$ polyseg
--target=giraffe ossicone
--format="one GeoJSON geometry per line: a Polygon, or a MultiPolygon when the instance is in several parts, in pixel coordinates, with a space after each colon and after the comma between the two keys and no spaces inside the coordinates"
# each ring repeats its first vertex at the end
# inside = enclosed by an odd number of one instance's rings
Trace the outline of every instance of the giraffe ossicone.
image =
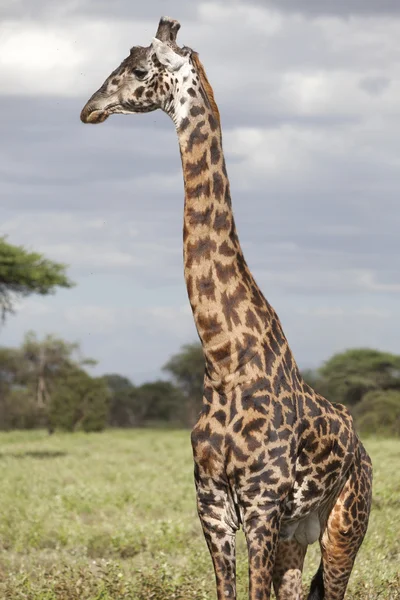
{"type": "Polygon", "coordinates": [[[344,406],[331,403],[308,386],[302,378],[283,332],[278,317],[259,289],[244,259],[234,223],[229,184],[223,153],[220,119],[213,92],[197,53],[175,43],[180,24],[169,18],[161,18],[155,39],[149,47],[133,47],[129,55],[93,95],[82,110],[81,118],[84,123],[100,123],[114,113],[133,114],[150,112],[159,108],[168,113],[176,125],[182,161],[185,193],[183,241],[184,245],[184,272],[189,298],[205,357],[205,371],[203,407],[191,436],[194,457],[198,512],[214,565],[218,600],[236,599],[235,531],[242,525],[247,539],[249,562],[249,600],[269,600],[273,585],[278,600],[302,598],[302,568],[307,546],[319,538],[322,562],[311,584],[308,600],[339,600],[343,598],[356,555],[366,532],[370,510],[372,471],[371,462],[355,431],[351,416],[344,406]]]}

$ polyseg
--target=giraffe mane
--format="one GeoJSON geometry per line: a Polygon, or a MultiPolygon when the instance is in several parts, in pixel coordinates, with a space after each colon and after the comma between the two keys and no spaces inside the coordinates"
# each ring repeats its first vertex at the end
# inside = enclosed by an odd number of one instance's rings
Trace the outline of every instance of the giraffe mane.
{"type": "Polygon", "coordinates": [[[192,59],[195,65],[200,78],[201,83],[210,103],[211,108],[214,116],[220,125],[220,115],[218,107],[215,100],[214,95],[213,89],[211,85],[208,80],[204,67],[199,58],[198,53],[194,52],[192,54],[192,59]]]}

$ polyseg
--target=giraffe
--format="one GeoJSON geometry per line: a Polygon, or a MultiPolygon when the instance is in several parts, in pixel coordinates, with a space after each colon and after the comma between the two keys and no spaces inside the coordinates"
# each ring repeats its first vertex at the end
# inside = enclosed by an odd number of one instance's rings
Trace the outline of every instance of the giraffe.
{"type": "Polygon", "coordinates": [[[236,599],[235,533],[242,526],[248,547],[250,600],[268,600],[273,586],[278,600],[302,598],[302,568],[308,545],[320,540],[321,562],[310,588],[308,600],[339,600],[343,598],[356,555],[366,533],[371,501],[372,467],[370,459],[355,431],[351,415],[343,405],[333,404],[318,394],[302,379],[276,313],[261,292],[244,258],[234,222],[229,184],[222,147],[220,116],[213,92],[197,53],[187,47],[178,46],[176,39],[180,23],[164,16],[149,47],[132,47],[130,54],[91,97],[80,114],[83,123],[101,123],[114,113],[133,114],[149,112],[161,108],[172,118],[177,132],[182,163],[185,195],[183,236],[184,250],[184,274],[194,319],[204,352],[205,364],[203,407],[191,434],[194,462],[198,513],[214,566],[218,600],[236,599]]]}

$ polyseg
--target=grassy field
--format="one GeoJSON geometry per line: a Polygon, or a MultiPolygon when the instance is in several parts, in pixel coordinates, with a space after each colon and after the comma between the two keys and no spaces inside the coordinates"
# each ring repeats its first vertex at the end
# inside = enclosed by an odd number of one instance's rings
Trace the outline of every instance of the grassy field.
{"type": "MultiPolygon", "coordinates": [[[[120,600],[202,600],[215,598],[212,567],[196,514],[189,432],[183,431],[129,430],[87,435],[81,434],[58,434],[50,437],[43,432],[15,432],[0,435],[0,600],[120,600]]],[[[400,441],[371,439],[365,441],[374,461],[374,499],[369,531],[354,568],[347,598],[360,599],[396,600],[400,598],[400,441]]],[[[238,575],[239,598],[246,599],[247,571],[244,539],[241,532],[239,539],[238,575]]],[[[318,544],[309,548],[304,579],[308,583],[318,564],[318,544]]]]}

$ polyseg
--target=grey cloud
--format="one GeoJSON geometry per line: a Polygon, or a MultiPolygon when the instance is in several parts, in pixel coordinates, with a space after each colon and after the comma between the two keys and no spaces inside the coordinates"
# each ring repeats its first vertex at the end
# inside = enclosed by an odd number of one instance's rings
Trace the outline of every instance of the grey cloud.
{"type": "Polygon", "coordinates": [[[390,84],[390,78],[383,76],[368,76],[370,77],[365,77],[361,79],[360,83],[360,87],[373,96],[378,96],[388,88],[390,84]]]}
{"type": "Polygon", "coordinates": [[[36,0],[32,2],[28,0],[18,0],[0,7],[0,18],[37,19],[44,19],[58,17],[63,18],[78,15],[96,18],[103,16],[124,20],[129,19],[144,19],[154,21],[154,31],[149,31],[149,35],[154,35],[160,16],[167,15],[177,19],[189,18],[196,14],[195,3],[186,2],[179,0],[154,0],[150,3],[125,0],[82,0],[78,3],[74,0],[65,0],[61,3],[50,0],[36,0]]]}
{"type": "MultiPolygon", "coordinates": [[[[90,212],[94,215],[110,213],[111,217],[125,215],[114,228],[119,234],[112,234],[109,230],[89,231],[90,241],[99,245],[108,241],[130,256],[151,258],[152,266],[146,262],[143,269],[135,268],[136,276],[146,285],[176,282],[181,278],[181,240],[183,189],[176,137],[171,124],[162,113],[152,118],[128,117],[113,117],[102,127],[84,127],[78,120],[79,100],[62,100],[30,99],[31,112],[23,111],[27,99],[3,99],[4,110],[0,112],[7,141],[7,151],[2,164],[4,197],[3,209],[35,209],[38,220],[44,210],[90,212]],[[166,176],[176,173],[176,184],[169,190],[154,186],[154,176],[166,176]],[[137,239],[124,238],[124,223],[128,218],[139,231],[137,239]],[[10,172],[10,155],[16,167],[10,172]],[[148,243],[159,244],[149,251],[148,243]],[[164,252],[163,248],[173,249],[172,253],[164,252]]],[[[265,173],[252,178],[253,188],[247,191],[240,188],[240,181],[237,177],[240,160],[231,154],[227,144],[228,169],[231,177],[234,208],[241,238],[250,262],[257,269],[267,268],[270,272],[299,270],[315,272],[319,269],[372,268],[384,274],[390,255],[392,270],[397,264],[398,213],[384,208],[390,202],[397,203],[399,179],[396,167],[372,156],[369,164],[355,156],[334,157],[325,152],[315,156],[313,180],[300,186],[297,177],[270,177],[265,173]],[[349,226],[367,232],[351,236],[336,234],[326,236],[320,233],[328,224],[341,228],[349,226]],[[392,182],[392,189],[380,203],[376,203],[372,185],[380,181],[392,182]],[[282,254],[278,244],[295,244],[294,250],[282,254]],[[371,236],[371,210],[376,232],[371,236]],[[352,196],[351,188],[359,188],[352,196]]],[[[290,283],[290,289],[303,287],[302,283],[290,283]]],[[[388,281],[396,280],[394,270],[388,281]]],[[[111,265],[102,269],[123,268],[111,265]]],[[[40,243],[40,237],[30,243],[40,243]]]]}
{"type": "Polygon", "coordinates": [[[391,14],[398,14],[400,11],[400,3],[396,0],[308,0],[304,3],[297,0],[252,0],[252,3],[272,7],[280,11],[285,11],[314,16],[327,15],[341,16],[346,17],[350,15],[368,15],[391,14]]]}

